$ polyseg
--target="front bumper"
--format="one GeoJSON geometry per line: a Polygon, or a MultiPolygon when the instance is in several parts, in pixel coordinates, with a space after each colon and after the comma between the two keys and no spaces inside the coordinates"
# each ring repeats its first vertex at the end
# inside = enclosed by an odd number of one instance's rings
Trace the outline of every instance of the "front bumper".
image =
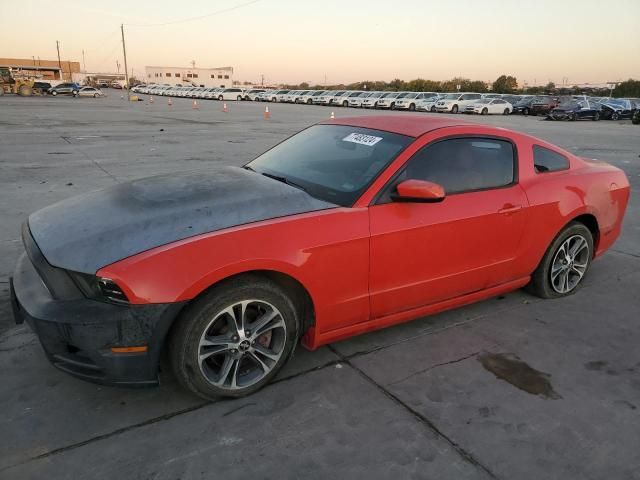
{"type": "Polygon", "coordinates": [[[26,322],[37,336],[48,358],[55,367],[78,378],[96,383],[112,385],[147,386],[158,384],[158,369],[160,354],[167,331],[185,303],[137,305],[119,305],[83,298],[68,300],[55,300],[25,252],[19,259],[13,276],[10,282],[10,293],[13,312],[16,323],[26,322]],[[111,347],[145,346],[148,350],[138,353],[113,353],[111,347]]]}

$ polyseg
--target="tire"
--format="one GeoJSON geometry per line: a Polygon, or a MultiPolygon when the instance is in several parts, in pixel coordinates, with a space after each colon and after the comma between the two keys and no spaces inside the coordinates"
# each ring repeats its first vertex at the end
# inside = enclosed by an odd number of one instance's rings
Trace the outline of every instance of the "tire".
{"type": "Polygon", "coordinates": [[[530,112],[529,109],[530,108],[525,107],[522,111],[523,115],[528,116],[530,112]]]}
{"type": "Polygon", "coordinates": [[[576,292],[581,285],[584,277],[587,273],[592,261],[594,249],[593,237],[590,231],[584,224],[577,222],[572,222],[563,229],[556,237],[547,250],[541,262],[534,272],[530,283],[526,288],[532,293],[542,298],[558,298],[570,295],[576,292]],[[586,253],[583,245],[569,264],[562,266],[562,249],[568,245],[570,250],[577,245],[578,238],[582,238],[586,246],[586,253]],[[561,267],[561,269],[554,278],[556,283],[552,282],[552,274],[561,267]],[[565,285],[564,281],[565,270],[568,280],[565,285]],[[570,287],[567,291],[562,291],[565,286],[570,287]],[[563,288],[558,288],[559,284],[563,288]]]}
{"type": "Polygon", "coordinates": [[[274,96],[271,100],[273,103],[277,102],[277,98],[275,97],[274,96]]]}
{"type": "Polygon", "coordinates": [[[409,111],[415,111],[416,107],[415,108],[415,104],[411,103],[409,107],[409,111]]]}
{"type": "Polygon", "coordinates": [[[242,101],[242,97],[241,96],[237,96],[237,101],[242,101]]]}
{"type": "Polygon", "coordinates": [[[435,105],[431,107],[430,112],[435,113],[436,113],[436,109],[435,105]]]}
{"type": "Polygon", "coordinates": [[[79,94],[79,92],[77,91],[72,91],[72,95],[73,97],[77,97],[79,94]]]}
{"type": "Polygon", "coordinates": [[[389,109],[392,110],[396,109],[395,108],[395,102],[392,102],[390,105],[389,109]]]}
{"type": "Polygon", "coordinates": [[[595,112],[594,114],[593,121],[599,121],[600,119],[600,114],[599,112],[595,112]]]}
{"type": "Polygon", "coordinates": [[[459,105],[454,105],[451,110],[451,113],[456,114],[457,114],[459,109],[458,106],[459,105]]]}
{"type": "Polygon", "coordinates": [[[223,101],[223,96],[221,95],[218,96],[218,101],[223,101]]]}
{"type": "Polygon", "coordinates": [[[505,108],[503,112],[503,115],[509,115],[510,113],[509,108],[505,108]]]}
{"type": "Polygon", "coordinates": [[[618,121],[620,117],[619,113],[614,111],[611,116],[611,120],[618,121]]]}
{"type": "Polygon", "coordinates": [[[283,289],[259,276],[246,275],[213,288],[202,296],[183,313],[171,331],[169,342],[169,356],[174,374],[183,386],[203,398],[210,400],[221,397],[242,397],[255,392],[265,385],[274,377],[290,356],[299,338],[299,318],[294,303],[283,289]],[[269,314],[276,315],[259,328],[262,333],[256,336],[255,332],[249,332],[250,328],[258,323],[262,317],[269,314]],[[210,353],[213,348],[221,353],[213,353],[201,361],[200,355],[210,353]],[[236,331],[240,317],[245,326],[236,331]],[[207,332],[210,345],[203,345],[207,332]],[[248,329],[245,320],[249,320],[248,329]]]}
{"type": "Polygon", "coordinates": [[[348,108],[348,101],[344,100],[346,101],[343,101],[342,106],[346,108],[347,106],[348,108]]]}
{"type": "Polygon", "coordinates": [[[57,96],[58,94],[58,92],[54,90],[51,92],[52,97],[53,96],[57,96]]]}
{"type": "Polygon", "coordinates": [[[23,96],[32,96],[33,94],[33,90],[30,86],[26,85],[21,85],[18,90],[18,95],[23,96]]]}
{"type": "Polygon", "coordinates": [[[98,94],[97,93],[93,95],[94,98],[98,98],[98,94]]]}
{"type": "Polygon", "coordinates": [[[311,105],[313,103],[311,99],[308,99],[306,103],[309,105],[311,105]]]}
{"type": "Polygon", "coordinates": [[[481,114],[482,115],[486,115],[488,114],[488,110],[486,107],[482,109],[481,114]]]}

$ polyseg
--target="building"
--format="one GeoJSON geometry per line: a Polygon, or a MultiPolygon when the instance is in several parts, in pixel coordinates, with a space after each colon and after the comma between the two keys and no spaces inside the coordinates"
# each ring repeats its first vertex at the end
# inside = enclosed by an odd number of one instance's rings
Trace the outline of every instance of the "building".
{"type": "Polygon", "coordinates": [[[11,68],[13,77],[18,77],[22,76],[30,78],[35,78],[45,80],[71,81],[73,73],[80,73],[80,63],[67,60],[60,61],[56,60],[43,60],[33,57],[30,59],[0,58],[0,67],[6,67],[11,68]]]}
{"type": "Polygon", "coordinates": [[[220,87],[225,88],[232,87],[233,83],[233,67],[207,68],[191,68],[173,67],[145,66],[145,79],[146,83],[151,83],[176,85],[192,85],[204,87],[220,87]]]}
{"type": "Polygon", "coordinates": [[[126,83],[126,79],[124,74],[114,73],[100,73],[82,72],[72,74],[72,80],[77,83],[82,85],[85,84],[89,85],[110,84],[116,82],[124,86],[126,83]]]}

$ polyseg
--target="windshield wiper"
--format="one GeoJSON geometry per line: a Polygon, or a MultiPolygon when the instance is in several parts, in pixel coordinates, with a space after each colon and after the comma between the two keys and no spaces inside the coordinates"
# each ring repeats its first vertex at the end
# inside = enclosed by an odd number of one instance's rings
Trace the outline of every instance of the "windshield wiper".
{"type": "Polygon", "coordinates": [[[268,177],[294,187],[306,192],[306,189],[300,185],[294,182],[283,176],[281,176],[264,172],[261,172],[261,175],[268,177]]]}

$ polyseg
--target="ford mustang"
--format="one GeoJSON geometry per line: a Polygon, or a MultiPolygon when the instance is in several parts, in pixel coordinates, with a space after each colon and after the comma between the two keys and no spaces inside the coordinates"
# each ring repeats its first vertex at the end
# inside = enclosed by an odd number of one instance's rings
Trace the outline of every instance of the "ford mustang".
{"type": "Polygon", "coordinates": [[[25,248],[10,282],[15,322],[27,322],[38,337],[49,360],[58,368],[83,379],[105,384],[150,385],[158,383],[160,356],[166,354],[174,373],[182,385],[204,398],[248,395],[268,383],[288,359],[299,342],[312,351],[325,344],[525,287],[542,298],[561,298],[578,290],[593,259],[609,249],[619,235],[630,192],[624,172],[603,162],[582,158],[537,138],[508,130],[451,119],[392,116],[337,119],[310,126],[241,167],[220,167],[136,180],[62,201],[31,214],[21,230],[25,248]]]}

